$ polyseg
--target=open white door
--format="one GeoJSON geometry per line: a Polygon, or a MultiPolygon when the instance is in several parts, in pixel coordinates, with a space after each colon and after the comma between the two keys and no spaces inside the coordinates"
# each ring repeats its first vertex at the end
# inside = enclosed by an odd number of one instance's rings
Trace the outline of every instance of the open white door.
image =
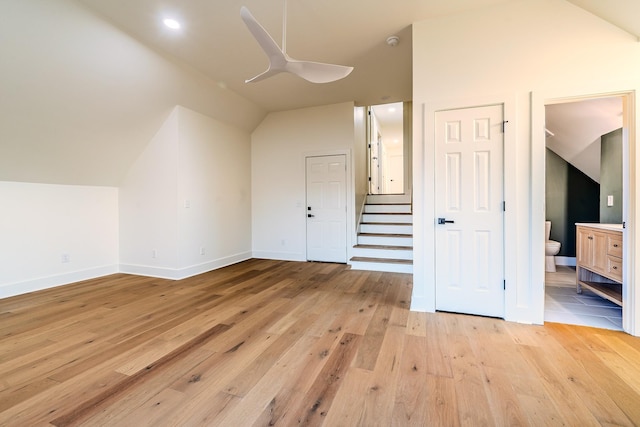
{"type": "Polygon", "coordinates": [[[436,310],[500,317],[504,317],[504,249],[503,142],[503,105],[495,105],[436,112],[436,142],[435,222],[436,232],[436,310]]]}
{"type": "Polygon", "coordinates": [[[306,162],[307,231],[307,260],[314,261],[346,263],[347,222],[346,199],[346,155],[335,155],[333,156],[307,157],[306,162]]]}

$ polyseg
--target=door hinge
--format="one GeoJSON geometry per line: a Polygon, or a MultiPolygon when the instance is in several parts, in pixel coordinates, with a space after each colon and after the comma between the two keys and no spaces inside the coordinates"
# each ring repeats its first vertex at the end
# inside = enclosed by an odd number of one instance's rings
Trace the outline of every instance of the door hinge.
{"type": "Polygon", "coordinates": [[[506,290],[506,280],[507,279],[503,280],[503,290],[506,290]]]}
{"type": "Polygon", "coordinates": [[[510,121],[506,120],[502,122],[502,133],[505,133],[505,128],[506,124],[510,121]]]}
{"type": "Polygon", "coordinates": [[[503,211],[507,212],[506,211],[506,201],[503,201],[503,205],[502,208],[503,206],[503,211]]]}
{"type": "Polygon", "coordinates": [[[368,181],[371,182],[371,177],[368,177],[368,181]]]}

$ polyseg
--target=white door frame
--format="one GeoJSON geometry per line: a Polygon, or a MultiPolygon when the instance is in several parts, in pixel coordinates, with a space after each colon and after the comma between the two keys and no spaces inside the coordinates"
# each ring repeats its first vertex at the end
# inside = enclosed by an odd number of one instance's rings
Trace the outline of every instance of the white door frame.
{"type": "Polygon", "coordinates": [[[636,287],[636,267],[640,261],[640,251],[635,250],[640,230],[640,210],[638,209],[636,193],[640,185],[640,175],[636,170],[636,165],[640,163],[640,152],[636,146],[636,132],[640,127],[640,119],[636,114],[635,104],[636,94],[635,90],[605,90],[598,93],[531,93],[531,135],[532,147],[531,160],[532,174],[531,203],[532,207],[531,218],[532,235],[531,240],[531,277],[534,288],[532,295],[536,312],[536,317],[542,324],[544,320],[544,236],[545,206],[545,149],[546,145],[544,132],[545,120],[545,106],[550,104],[578,101],[597,98],[617,96],[622,97],[624,106],[623,127],[623,220],[626,224],[623,243],[623,283],[623,298],[625,305],[623,312],[623,329],[633,335],[640,335],[640,316],[636,313],[640,305],[640,294],[636,287]]]}
{"type": "MultiPolygon", "coordinates": [[[[354,192],[355,184],[355,178],[353,173],[352,154],[351,150],[336,149],[336,150],[307,151],[302,153],[300,162],[303,172],[306,181],[306,164],[308,157],[315,157],[341,155],[345,155],[346,169],[346,216],[347,220],[346,229],[347,236],[346,241],[347,249],[346,256],[348,264],[352,254],[353,246],[356,244],[357,238],[354,225],[355,221],[355,196],[354,192]]],[[[304,247],[304,256],[307,257],[306,250],[307,246],[306,227],[307,210],[305,205],[303,211],[305,228],[304,247]]],[[[305,202],[306,204],[306,182],[305,183],[305,202]]]]}
{"type": "Polygon", "coordinates": [[[504,138],[504,198],[506,205],[504,216],[504,271],[506,284],[505,297],[505,320],[530,322],[528,308],[522,309],[520,304],[529,294],[529,282],[517,280],[523,269],[517,270],[522,258],[529,257],[518,253],[517,231],[524,213],[518,214],[519,198],[523,197],[518,191],[517,180],[507,178],[517,176],[517,98],[515,94],[495,94],[486,96],[466,99],[442,100],[413,106],[413,139],[412,154],[414,217],[414,259],[420,259],[424,262],[414,263],[414,287],[411,304],[411,310],[433,312],[435,308],[435,190],[435,116],[437,111],[499,104],[503,105],[504,113],[503,119],[508,122],[505,127],[504,138]]]}

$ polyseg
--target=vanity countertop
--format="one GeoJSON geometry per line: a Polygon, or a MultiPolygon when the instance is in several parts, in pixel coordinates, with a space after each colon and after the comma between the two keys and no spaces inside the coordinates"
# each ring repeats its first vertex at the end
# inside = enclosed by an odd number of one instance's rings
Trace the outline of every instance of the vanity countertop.
{"type": "Polygon", "coordinates": [[[574,224],[577,226],[581,226],[594,228],[606,230],[616,231],[620,231],[624,230],[622,224],[612,224],[592,223],[578,223],[574,224]]]}

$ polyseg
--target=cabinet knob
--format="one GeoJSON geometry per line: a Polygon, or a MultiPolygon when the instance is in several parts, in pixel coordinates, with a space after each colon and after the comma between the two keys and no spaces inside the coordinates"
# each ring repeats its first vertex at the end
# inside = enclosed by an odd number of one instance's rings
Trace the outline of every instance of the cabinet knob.
{"type": "Polygon", "coordinates": [[[612,268],[613,270],[617,270],[619,268],[617,266],[613,266],[612,268]]]}
{"type": "Polygon", "coordinates": [[[617,248],[619,245],[617,244],[613,244],[613,247],[617,248]]]}

